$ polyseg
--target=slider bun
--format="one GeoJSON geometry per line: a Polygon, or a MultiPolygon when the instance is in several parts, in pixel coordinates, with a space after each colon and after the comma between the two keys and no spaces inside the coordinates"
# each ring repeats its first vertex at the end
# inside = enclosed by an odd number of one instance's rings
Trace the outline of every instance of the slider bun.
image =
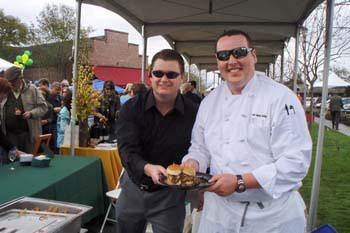
{"type": "Polygon", "coordinates": [[[167,173],[170,175],[180,175],[182,170],[181,166],[176,164],[173,164],[167,167],[167,173]]]}
{"type": "Polygon", "coordinates": [[[190,166],[185,166],[187,165],[183,166],[183,168],[182,172],[187,175],[191,176],[195,176],[196,174],[196,172],[194,168],[190,166]]]}

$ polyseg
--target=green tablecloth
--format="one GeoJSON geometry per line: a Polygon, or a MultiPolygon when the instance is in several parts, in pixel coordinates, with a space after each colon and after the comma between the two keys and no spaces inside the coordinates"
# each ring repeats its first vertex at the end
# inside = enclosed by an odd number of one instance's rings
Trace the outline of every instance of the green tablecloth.
{"type": "Polygon", "coordinates": [[[65,156],[56,156],[51,162],[49,167],[44,168],[40,168],[28,166],[20,166],[18,162],[14,164],[15,170],[11,171],[10,168],[11,165],[0,167],[0,204],[4,203],[22,196],[28,196],[53,200],[69,202],[91,206],[94,208],[83,216],[83,223],[90,221],[92,218],[105,213],[105,208],[108,201],[104,195],[107,190],[107,186],[104,175],[102,165],[100,159],[95,157],[65,156]]]}

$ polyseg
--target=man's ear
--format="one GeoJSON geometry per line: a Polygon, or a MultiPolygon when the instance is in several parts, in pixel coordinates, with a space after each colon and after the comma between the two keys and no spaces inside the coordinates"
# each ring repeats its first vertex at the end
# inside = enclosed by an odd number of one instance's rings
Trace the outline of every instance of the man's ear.
{"type": "Polygon", "coordinates": [[[251,53],[254,59],[254,64],[257,64],[258,58],[257,60],[256,49],[254,48],[251,53]]]}

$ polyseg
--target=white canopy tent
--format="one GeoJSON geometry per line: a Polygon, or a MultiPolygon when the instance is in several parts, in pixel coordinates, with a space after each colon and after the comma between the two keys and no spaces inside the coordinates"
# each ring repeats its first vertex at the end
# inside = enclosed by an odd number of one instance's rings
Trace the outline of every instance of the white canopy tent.
{"type": "Polygon", "coordinates": [[[13,66],[15,66],[15,65],[1,58],[0,59],[0,72],[3,71],[4,71],[9,68],[13,66]]]}
{"type": "MultiPolygon", "coordinates": [[[[330,71],[329,70],[328,83],[328,88],[341,87],[345,87],[350,86],[350,83],[345,81],[335,74],[334,72],[330,71]]],[[[322,79],[313,85],[315,86],[313,87],[318,87],[322,88],[323,87],[323,83],[322,79]]]]}

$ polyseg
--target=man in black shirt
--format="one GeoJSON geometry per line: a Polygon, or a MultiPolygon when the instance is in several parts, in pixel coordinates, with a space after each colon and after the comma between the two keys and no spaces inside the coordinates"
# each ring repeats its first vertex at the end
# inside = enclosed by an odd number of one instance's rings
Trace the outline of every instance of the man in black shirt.
{"type": "Polygon", "coordinates": [[[183,156],[187,153],[190,143],[192,129],[198,109],[196,104],[180,95],[179,88],[184,79],[184,62],[180,54],[173,50],[166,49],[159,52],[152,58],[152,68],[150,74],[152,89],[146,93],[138,95],[125,103],[121,109],[116,131],[119,151],[123,165],[126,171],[121,178],[122,191],[116,206],[117,232],[122,233],[144,233],[147,222],[152,224],[154,233],[177,233],[182,232],[185,214],[184,202],[185,198],[185,191],[172,189],[160,185],[159,180],[162,175],[166,176],[166,167],[173,163],[180,163],[183,156]]]}

